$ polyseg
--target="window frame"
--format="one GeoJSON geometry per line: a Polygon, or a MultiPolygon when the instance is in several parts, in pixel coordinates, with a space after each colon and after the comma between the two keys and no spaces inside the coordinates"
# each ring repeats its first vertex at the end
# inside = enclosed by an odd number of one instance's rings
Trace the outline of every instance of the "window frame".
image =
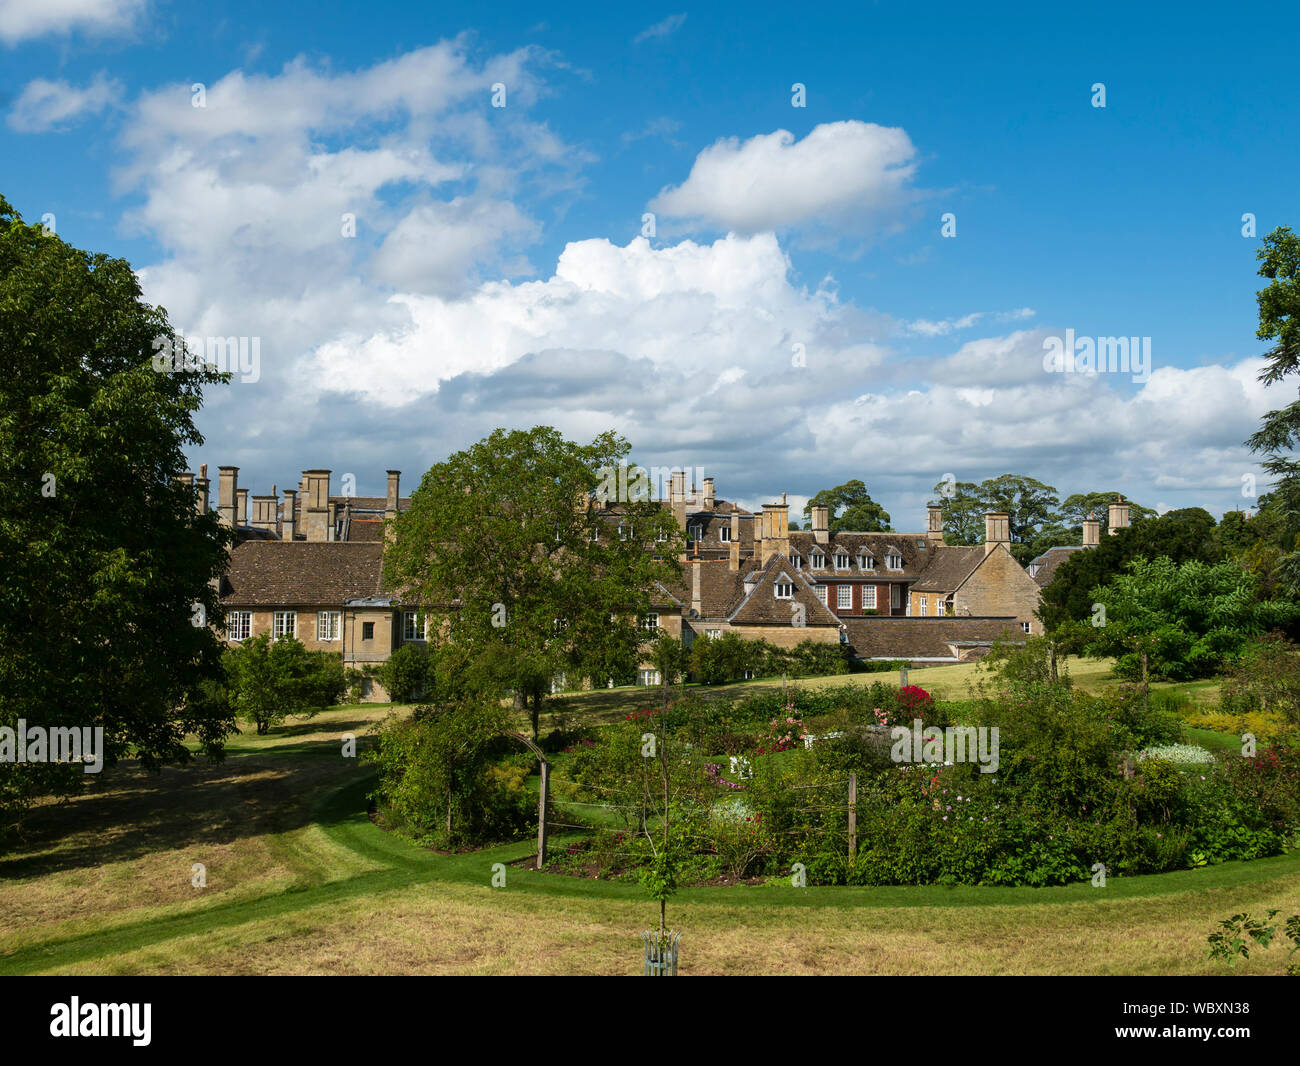
{"type": "Polygon", "coordinates": [[[297,639],[297,612],[290,610],[274,610],[272,624],[272,638],[276,640],[286,637],[297,639]],[[287,627],[281,624],[287,619],[287,627]]]}
{"type": "Polygon", "coordinates": [[[323,610],[317,612],[317,631],[316,638],[318,642],[326,643],[340,641],[342,629],[342,611],[323,610]],[[322,635],[322,623],[325,623],[325,631],[326,635],[322,635]]]}
{"type": "Polygon", "coordinates": [[[251,638],[252,630],[252,611],[239,610],[227,613],[227,641],[231,643],[238,643],[251,638]],[[232,635],[232,629],[243,630],[242,635],[232,635]],[[241,623],[236,627],[235,622],[241,623]]]}

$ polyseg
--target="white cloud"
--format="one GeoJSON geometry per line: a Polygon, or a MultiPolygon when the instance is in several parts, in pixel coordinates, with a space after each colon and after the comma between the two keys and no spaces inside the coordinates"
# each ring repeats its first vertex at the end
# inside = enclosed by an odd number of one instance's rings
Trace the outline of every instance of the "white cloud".
{"type": "Polygon", "coordinates": [[[0,40],[10,45],[26,40],[49,35],[66,35],[78,30],[97,35],[108,35],[130,30],[145,7],[145,0],[0,0],[0,40]]]}
{"type": "Polygon", "coordinates": [[[817,126],[800,142],[786,129],[756,136],[743,142],[736,138],[721,139],[698,155],[688,177],[681,185],[665,189],[649,204],[652,211],[692,224],[750,233],[815,223],[831,224],[848,222],[858,229],[896,211],[915,194],[910,186],[915,170],[915,148],[904,130],[858,121],[841,121],[817,126]]]}
{"type": "Polygon", "coordinates": [[[1022,308],[1012,311],[995,313],[987,312],[975,312],[960,317],[934,321],[930,320],[920,319],[905,324],[905,331],[916,335],[929,337],[944,336],[956,331],[968,329],[980,321],[987,318],[1000,322],[1016,321],[1033,317],[1035,312],[1028,308],[1022,308]]]}
{"type": "Polygon", "coordinates": [[[646,41],[666,38],[679,29],[687,17],[685,13],[672,15],[640,32],[633,39],[633,44],[640,44],[646,41]]]}
{"type": "Polygon", "coordinates": [[[124,91],[120,82],[108,78],[102,71],[83,89],[62,80],[35,79],[27,84],[7,117],[8,126],[17,131],[34,133],[66,128],[72,121],[99,114],[111,107],[119,107],[124,91]]]}

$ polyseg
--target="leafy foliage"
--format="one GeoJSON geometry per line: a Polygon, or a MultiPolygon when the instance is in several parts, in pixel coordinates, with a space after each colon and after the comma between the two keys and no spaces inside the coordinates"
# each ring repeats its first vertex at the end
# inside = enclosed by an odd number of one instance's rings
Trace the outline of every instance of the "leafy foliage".
{"type": "Polygon", "coordinates": [[[338,702],[347,688],[341,656],[323,651],[310,651],[297,639],[290,637],[273,638],[264,633],[228,649],[224,657],[229,704],[237,715],[254,723],[259,736],[267,734],[271,726],[283,722],[289,715],[311,717],[319,711],[338,702]]]}

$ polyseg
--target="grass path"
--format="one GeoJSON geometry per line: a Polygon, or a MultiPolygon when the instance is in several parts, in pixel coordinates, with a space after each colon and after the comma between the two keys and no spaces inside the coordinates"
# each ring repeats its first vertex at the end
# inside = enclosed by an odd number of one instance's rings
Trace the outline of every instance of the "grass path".
{"type": "MultiPolygon", "coordinates": [[[[0,931],[0,973],[539,973],[632,974],[640,968],[639,932],[656,914],[635,885],[591,882],[509,866],[505,888],[491,888],[492,864],[527,857],[529,842],[467,855],[441,855],[417,848],[373,826],[364,812],[369,775],[338,757],[339,734],[363,731],[389,708],[343,708],[263,738],[241,737],[226,763],[148,775],[124,766],[109,772],[94,793],[41,812],[26,848],[0,862],[0,907],[13,918],[0,931]],[[190,885],[192,862],[207,864],[208,887],[190,885]]],[[[1219,973],[1203,956],[1205,939],[1218,920],[1238,910],[1300,912],[1300,852],[1288,856],[1149,877],[1111,879],[1104,890],[1084,884],[1044,889],[946,887],[826,888],[761,887],[684,889],[670,904],[670,920],[684,930],[683,973],[1219,973]]],[[[1262,954],[1237,968],[1242,973],[1281,972],[1281,952],[1262,954]]]]}

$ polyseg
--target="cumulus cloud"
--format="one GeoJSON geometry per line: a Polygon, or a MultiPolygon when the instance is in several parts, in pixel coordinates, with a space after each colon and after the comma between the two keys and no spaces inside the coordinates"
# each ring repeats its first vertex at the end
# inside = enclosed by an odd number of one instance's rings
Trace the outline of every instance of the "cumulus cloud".
{"type": "Polygon", "coordinates": [[[0,40],[10,45],[26,40],[51,35],[66,35],[79,30],[100,36],[130,31],[145,8],[145,0],[0,0],[0,40]]]}
{"type": "Polygon", "coordinates": [[[685,182],[663,190],[649,204],[653,211],[686,224],[749,233],[813,224],[851,223],[857,229],[891,215],[912,198],[916,151],[905,130],[858,121],[844,121],[818,125],[800,142],[786,129],[756,136],[743,142],[734,137],[720,140],[698,155],[685,182]]]}
{"type": "Polygon", "coordinates": [[[119,106],[124,91],[120,82],[109,78],[101,72],[85,88],[79,88],[63,80],[34,79],[26,85],[7,117],[7,124],[16,131],[35,133],[67,128],[74,121],[102,113],[109,108],[119,106]]]}

